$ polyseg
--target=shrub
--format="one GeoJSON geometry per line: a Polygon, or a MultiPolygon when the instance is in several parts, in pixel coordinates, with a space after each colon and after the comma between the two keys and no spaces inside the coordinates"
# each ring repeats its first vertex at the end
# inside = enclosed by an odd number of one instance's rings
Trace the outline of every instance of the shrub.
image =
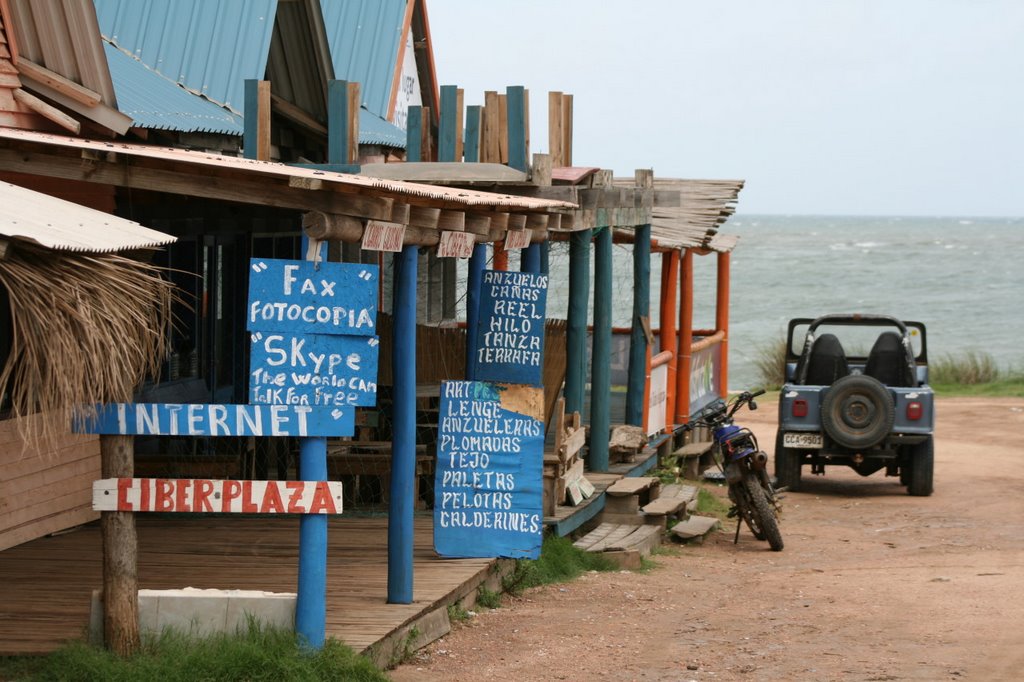
{"type": "Polygon", "coordinates": [[[957,356],[947,353],[929,364],[929,382],[933,384],[953,384],[970,385],[996,382],[1000,378],[1001,373],[993,357],[989,354],[984,352],[969,350],[957,356]]]}
{"type": "Polygon", "coordinates": [[[778,390],[784,382],[785,375],[786,345],[785,338],[777,341],[758,345],[754,362],[757,369],[761,387],[767,390],[778,390]]]}

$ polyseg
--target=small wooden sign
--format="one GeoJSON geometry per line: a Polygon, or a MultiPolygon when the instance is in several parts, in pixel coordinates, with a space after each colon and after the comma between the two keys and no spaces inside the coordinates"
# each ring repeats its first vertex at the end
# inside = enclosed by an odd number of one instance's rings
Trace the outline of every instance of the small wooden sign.
{"type": "Polygon", "coordinates": [[[476,351],[477,380],[517,383],[538,386],[542,383],[546,301],[548,276],[532,273],[496,271],[487,270],[483,272],[479,309],[478,344],[476,351]]]}
{"type": "Polygon", "coordinates": [[[121,478],[113,478],[93,481],[93,510],[101,511],[183,513],[319,514],[340,514],[342,510],[342,482],[317,481],[121,478]]]}
{"type": "Polygon", "coordinates": [[[520,250],[529,247],[532,239],[532,231],[528,229],[520,230],[507,230],[504,247],[507,251],[515,249],[520,250]]]}
{"type": "Polygon", "coordinates": [[[370,220],[367,224],[363,235],[361,248],[365,250],[394,252],[401,252],[403,247],[405,226],[399,223],[370,220]]]}
{"type": "Polygon", "coordinates": [[[468,258],[472,256],[473,251],[475,244],[475,235],[471,233],[452,231],[442,231],[440,237],[437,253],[438,257],[445,257],[468,258]]]}

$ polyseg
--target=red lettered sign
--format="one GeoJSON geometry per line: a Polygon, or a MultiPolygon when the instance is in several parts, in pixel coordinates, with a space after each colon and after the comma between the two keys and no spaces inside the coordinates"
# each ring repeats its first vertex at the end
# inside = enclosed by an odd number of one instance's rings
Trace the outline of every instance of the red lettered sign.
{"type": "Polygon", "coordinates": [[[442,231],[440,237],[437,255],[440,257],[447,257],[468,258],[472,256],[473,251],[475,244],[475,235],[471,233],[450,231],[442,231]]]}
{"type": "Polygon", "coordinates": [[[532,231],[527,229],[520,230],[507,230],[504,248],[507,250],[519,250],[529,247],[532,239],[532,231]]]}
{"type": "Polygon", "coordinates": [[[118,478],[93,481],[93,509],[99,511],[150,512],[288,514],[342,514],[342,483],[327,481],[303,481],[131,478],[118,478]]]}
{"type": "Polygon", "coordinates": [[[402,251],[405,229],[403,224],[369,220],[365,228],[362,240],[362,249],[367,250],[394,252],[402,251]]]}

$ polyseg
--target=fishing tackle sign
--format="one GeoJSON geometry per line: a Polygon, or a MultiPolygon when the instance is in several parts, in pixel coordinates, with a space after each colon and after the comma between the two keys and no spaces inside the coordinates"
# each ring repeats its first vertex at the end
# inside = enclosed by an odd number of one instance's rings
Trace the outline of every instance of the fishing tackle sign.
{"type": "Polygon", "coordinates": [[[492,557],[539,558],[542,524],[543,398],[542,389],[525,386],[462,381],[442,382],[435,481],[434,546],[439,555],[450,557],[492,557]]]}
{"type": "Polygon", "coordinates": [[[548,276],[525,272],[485,271],[482,276],[476,354],[476,378],[483,381],[501,381],[539,386],[542,382],[546,300],[548,276]]]}

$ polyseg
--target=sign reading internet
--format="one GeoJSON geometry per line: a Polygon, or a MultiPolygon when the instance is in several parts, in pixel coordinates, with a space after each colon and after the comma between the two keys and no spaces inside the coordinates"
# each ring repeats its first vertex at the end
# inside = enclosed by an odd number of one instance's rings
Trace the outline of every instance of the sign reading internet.
{"type": "Polygon", "coordinates": [[[442,382],[435,486],[434,545],[438,555],[449,557],[490,557],[539,558],[542,539],[543,399],[543,389],[526,386],[460,381],[442,382]]]}
{"type": "Polygon", "coordinates": [[[299,333],[340,334],[371,336],[376,333],[376,318],[378,269],[374,265],[266,259],[252,259],[249,292],[247,329],[251,331],[277,331],[299,333]]]}
{"type": "Polygon", "coordinates": [[[482,381],[496,381],[540,386],[542,382],[546,300],[548,276],[534,273],[497,271],[485,271],[482,277],[476,357],[476,378],[482,381]]]}
{"type": "Polygon", "coordinates": [[[354,430],[354,407],[319,407],[300,405],[187,404],[157,403],[110,403],[97,406],[95,416],[79,415],[74,422],[74,430],[79,433],[120,435],[185,436],[276,436],[321,437],[353,434],[354,430]]]}

